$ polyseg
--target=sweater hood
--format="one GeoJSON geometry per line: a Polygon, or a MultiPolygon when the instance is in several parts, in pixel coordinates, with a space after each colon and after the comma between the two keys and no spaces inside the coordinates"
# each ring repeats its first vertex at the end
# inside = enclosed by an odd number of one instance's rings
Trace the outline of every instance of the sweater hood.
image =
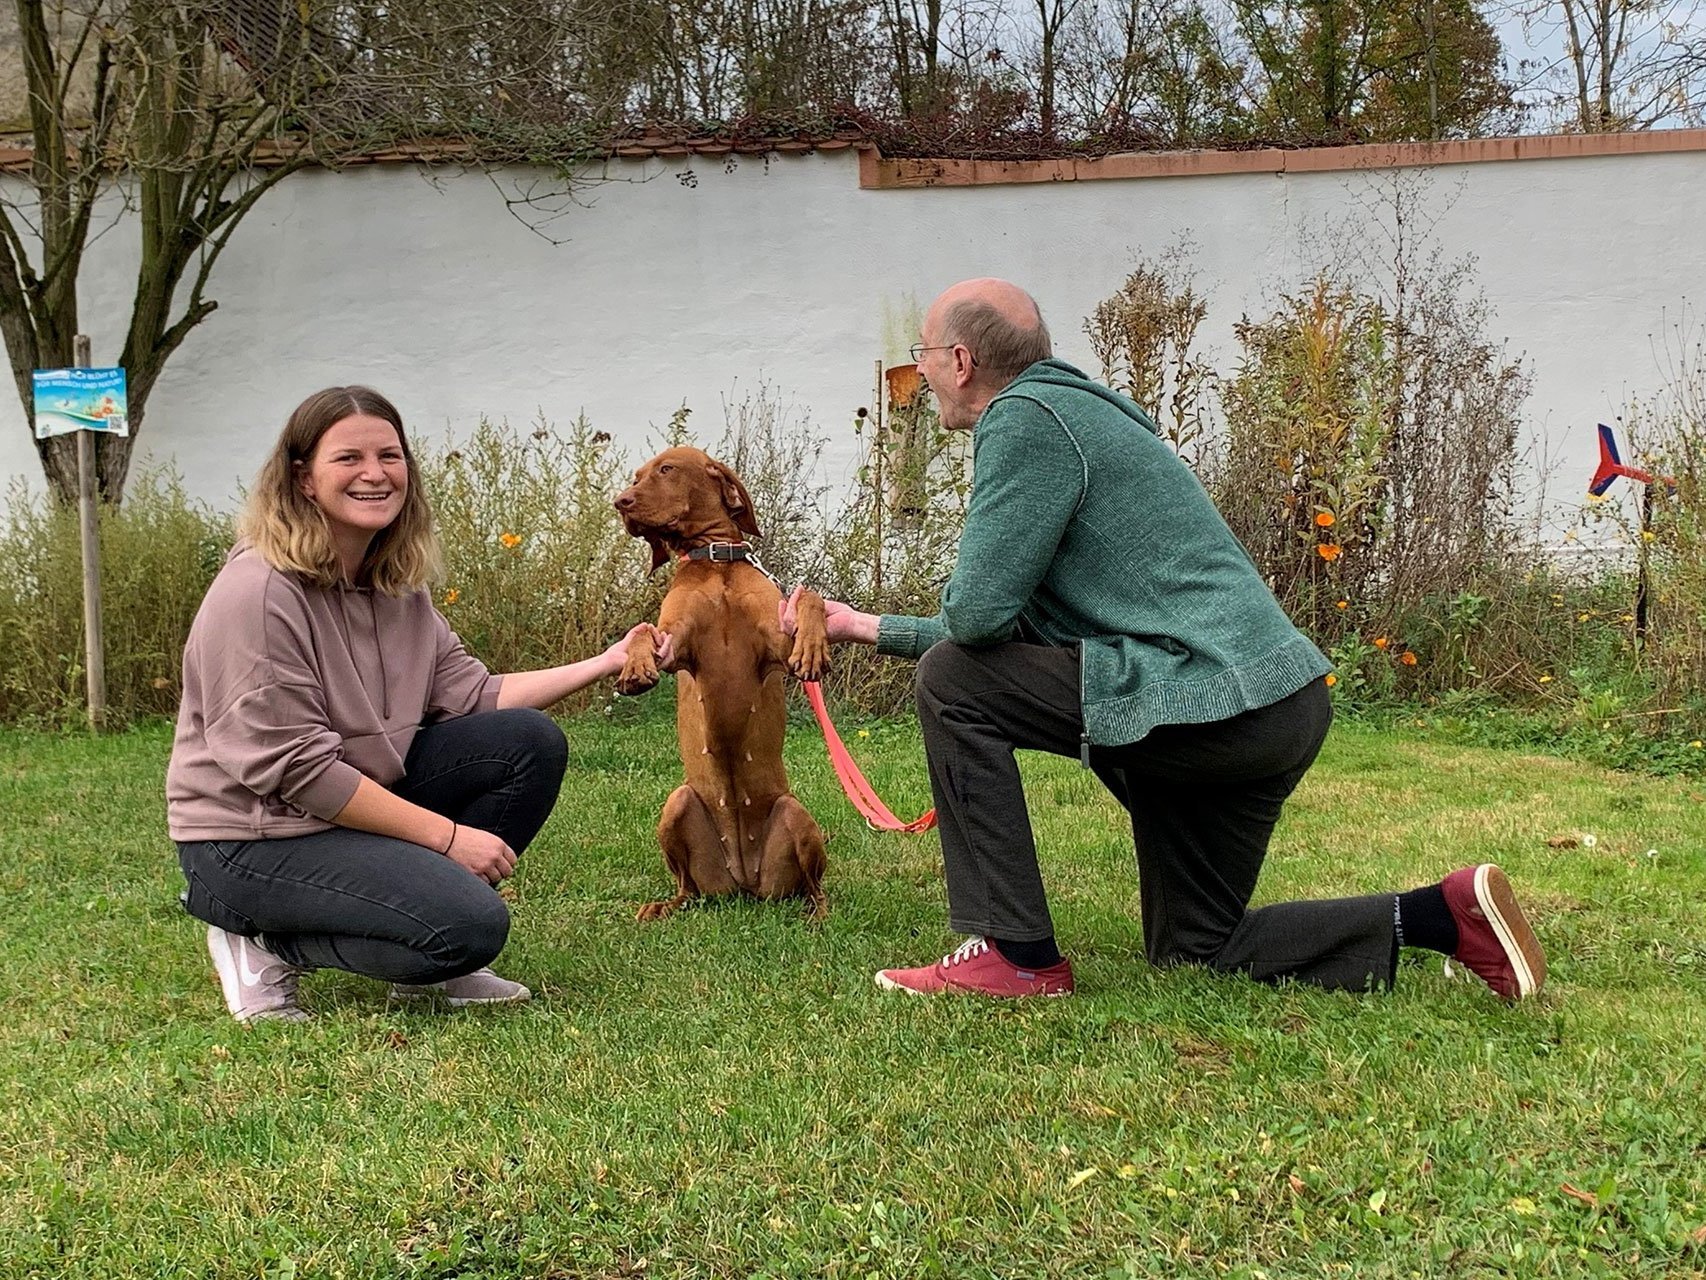
{"type": "Polygon", "coordinates": [[[992,399],[991,405],[1008,396],[1040,392],[1046,397],[1049,393],[1042,388],[1060,387],[1090,394],[1116,409],[1154,435],[1160,436],[1159,427],[1147,413],[1130,398],[1091,379],[1074,366],[1062,360],[1050,358],[1033,363],[992,399]]]}

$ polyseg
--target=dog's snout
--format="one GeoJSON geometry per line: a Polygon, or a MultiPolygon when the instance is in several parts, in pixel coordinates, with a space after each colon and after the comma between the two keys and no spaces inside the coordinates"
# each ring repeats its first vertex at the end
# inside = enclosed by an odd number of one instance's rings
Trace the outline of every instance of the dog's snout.
{"type": "Polygon", "coordinates": [[[632,489],[622,492],[614,501],[615,507],[620,511],[627,511],[635,504],[635,497],[632,489]]]}

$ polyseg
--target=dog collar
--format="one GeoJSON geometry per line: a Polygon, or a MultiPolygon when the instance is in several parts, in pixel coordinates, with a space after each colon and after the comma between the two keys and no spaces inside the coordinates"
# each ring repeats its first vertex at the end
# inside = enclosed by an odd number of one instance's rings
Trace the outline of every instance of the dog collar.
{"type": "Polygon", "coordinates": [[[776,577],[766,569],[749,543],[713,542],[684,552],[683,559],[720,563],[747,562],[786,595],[788,591],[776,577]]]}
{"type": "Polygon", "coordinates": [[[712,542],[705,545],[693,548],[685,553],[685,558],[689,560],[706,560],[717,563],[730,563],[738,561],[749,561],[754,559],[753,550],[747,542],[712,542]]]}

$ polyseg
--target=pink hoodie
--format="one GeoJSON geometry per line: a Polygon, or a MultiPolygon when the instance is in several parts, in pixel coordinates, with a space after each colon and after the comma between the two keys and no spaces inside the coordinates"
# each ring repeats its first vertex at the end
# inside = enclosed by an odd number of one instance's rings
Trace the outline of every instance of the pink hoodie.
{"type": "Polygon", "coordinates": [[[385,786],[400,780],[413,735],[425,721],[495,709],[501,680],[467,652],[424,590],[398,599],[363,588],[319,588],[273,568],[241,541],[210,587],[192,626],[184,653],[183,695],[166,783],[169,833],[177,841],[265,839],[306,834],[330,828],[364,775],[385,786]]]}

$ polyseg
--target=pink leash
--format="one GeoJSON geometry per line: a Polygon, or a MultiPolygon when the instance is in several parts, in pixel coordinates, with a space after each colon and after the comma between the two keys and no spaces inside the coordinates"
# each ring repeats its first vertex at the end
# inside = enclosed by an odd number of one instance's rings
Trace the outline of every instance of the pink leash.
{"type": "Polygon", "coordinates": [[[849,753],[828,714],[819,683],[802,681],[802,685],[822,731],[830,759],[848,799],[874,829],[918,834],[936,827],[936,815],[933,807],[912,822],[904,822],[895,816],[876,794],[849,753]]]}

